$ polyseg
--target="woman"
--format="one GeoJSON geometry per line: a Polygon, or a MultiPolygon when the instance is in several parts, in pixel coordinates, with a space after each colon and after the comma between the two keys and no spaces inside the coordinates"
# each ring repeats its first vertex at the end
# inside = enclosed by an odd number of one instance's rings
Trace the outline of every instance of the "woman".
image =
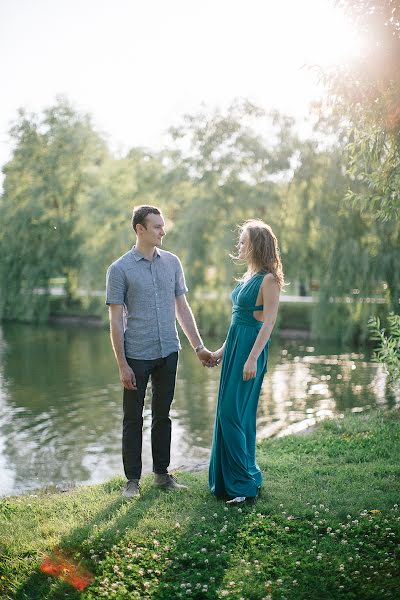
{"type": "Polygon", "coordinates": [[[238,247],[238,256],[232,258],[244,261],[247,265],[246,273],[232,292],[232,319],[226,340],[221,348],[213,354],[217,363],[223,359],[209,471],[209,487],[217,497],[230,497],[229,503],[238,503],[257,496],[262,483],[262,475],[255,458],[256,428],[256,414],[261,387],[267,364],[270,336],[276,319],[280,294],[284,281],[277,240],[270,226],[259,220],[248,220],[241,226],[238,247]]]}

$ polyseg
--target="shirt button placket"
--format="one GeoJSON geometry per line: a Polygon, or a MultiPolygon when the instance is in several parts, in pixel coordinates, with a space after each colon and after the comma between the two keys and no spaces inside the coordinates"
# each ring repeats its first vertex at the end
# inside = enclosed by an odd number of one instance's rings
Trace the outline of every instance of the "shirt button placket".
{"type": "Polygon", "coordinates": [[[159,296],[157,291],[157,287],[155,277],[155,272],[154,261],[157,259],[154,259],[150,266],[155,294],[156,311],[158,327],[159,335],[159,341],[162,355],[163,353],[163,347],[161,335],[160,314],[159,300],[159,296]]]}

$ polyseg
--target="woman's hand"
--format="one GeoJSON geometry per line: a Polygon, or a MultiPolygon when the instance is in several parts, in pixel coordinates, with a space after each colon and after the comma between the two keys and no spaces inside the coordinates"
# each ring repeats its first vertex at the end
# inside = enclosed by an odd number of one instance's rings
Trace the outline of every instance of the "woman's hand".
{"type": "Polygon", "coordinates": [[[243,381],[247,381],[255,378],[257,370],[257,360],[250,357],[249,357],[246,362],[243,368],[243,381]]]}
{"type": "Polygon", "coordinates": [[[218,365],[221,363],[223,355],[224,348],[222,346],[221,348],[214,352],[212,352],[212,355],[215,361],[215,364],[218,365]]]}

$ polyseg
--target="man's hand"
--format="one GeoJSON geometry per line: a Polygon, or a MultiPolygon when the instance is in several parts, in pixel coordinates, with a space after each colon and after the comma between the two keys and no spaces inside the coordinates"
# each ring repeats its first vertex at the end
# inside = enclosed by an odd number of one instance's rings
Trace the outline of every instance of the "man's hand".
{"type": "Polygon", "coordinates": [[[212,367],[216,366],[217,363],[213,355],[208,349],[204,348],[203,349],[197,352],[197,356],[201,362],[202,362],[203,366],[212,367]]]}
{"type": "Polygon", "coordinates": [[[127,363],[125,366],[119,368],[121,382],[126,389],[131,390],[137,390],[135,374],[131,368],[127,363]]]}
{"type": "Polygon", "coordinates": [[[257,362],[256,360],[249,357],[246,362],[243,369],[243,381],[247,381],[255,378],[257,370],[257,362]]]}

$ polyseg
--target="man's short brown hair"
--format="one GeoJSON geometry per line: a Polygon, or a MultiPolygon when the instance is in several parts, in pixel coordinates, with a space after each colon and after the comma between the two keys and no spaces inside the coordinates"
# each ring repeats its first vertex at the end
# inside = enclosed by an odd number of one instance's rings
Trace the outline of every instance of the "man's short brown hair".
{"type": "Polygon", "coordinates": [[[153,214],[160,215],[161,211],[156,207],[148,205],[142,205],[134,208],[132,218],[132,227],[136,233],[136,226],[139,224],[143,225],[146,229],[146,219],[149,214],[153,214]]]}

